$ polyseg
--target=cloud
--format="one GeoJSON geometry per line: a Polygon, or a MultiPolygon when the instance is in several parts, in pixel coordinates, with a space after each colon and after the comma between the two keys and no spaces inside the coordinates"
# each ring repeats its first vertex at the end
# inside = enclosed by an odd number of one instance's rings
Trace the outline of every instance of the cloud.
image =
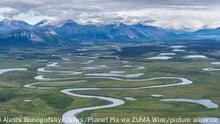
{"type": "Polygon", "coordinates": [[[60,20],[73,19],[80,23],[85,23],[89,22],[98,23],[110,23],[114,22],[135,23],[142,23],[150,25],[165,27],[170,27],[178,29],[183,27],[196,29],[204,25],[208,25],[210,24],[218,26],[220,18],[218,14],[220,11],[220,0],[10,0],[1,0],[0,3],[0,12],[0,18],[11,18],[24,20],[29,22],[33,24],[44,18],[50,18],[60,20]],[[10,11],[6,8],[12,9],[10,11]]]}

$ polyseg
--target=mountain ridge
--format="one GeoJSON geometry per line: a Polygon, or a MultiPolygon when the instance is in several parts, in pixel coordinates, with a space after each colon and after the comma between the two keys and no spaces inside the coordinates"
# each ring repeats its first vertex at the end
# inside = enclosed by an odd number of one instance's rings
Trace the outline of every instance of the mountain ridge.
{"type": "MultiPolygon", "coordinates": [[[[67,20],[58,23],[53,20],[43,20],[34,25],[31,25],[23,21],[17,20],[9,20],[5,19],[0,22],[0,44],[7,44],[7,41],[11,41],[13,40],[15,44],[25,41],[29,44],[42,44],[53,45],[53,43],[63,42],[63,43],[67,42],[82,41],[135,41],[161,40],[165,40],[180,39],[184,37],[192,38],[200,36],[219,35],[220,37],[220,28],[212,29],[203,29],[193,32],[187,32],[162,28],[153,26],[149,26],[145,25],[139,23],[130,25],[122,23],[110,24],[103,25],[87,24],[79,24],[73,20],[67,20]]],[[[13,45],[12,43],[9,44],[13,45]]]]}

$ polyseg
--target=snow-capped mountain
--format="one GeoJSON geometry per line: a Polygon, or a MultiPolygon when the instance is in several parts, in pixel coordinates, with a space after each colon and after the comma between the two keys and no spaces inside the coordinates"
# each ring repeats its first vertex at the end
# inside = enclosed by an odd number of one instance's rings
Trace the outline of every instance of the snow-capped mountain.
{"type": "Polygon", "coordinates": [[[0,22],[0,30],[5,31],[9,31],[19,29],[25,29],[30,30],[34,27],[33,26],[23,21],[17,20],[5,19],[1,21],[0,22]]]}
{"type": "Polygon", "coordinates": [[[59,43],[60,41],[60,40],[55,32],[50,30],[45,29],[35,30],[28,30],[18,29],[10,32],[5,33],[1,33],[0,36],[0,46],[20,46],[22,47],[36,45],[54,45],[59,43]]]}
{"type": "Polygon", "coordinates": [[[68,21],[63,25],[58,28],[56,28],[56,32],[62,37],[65,39],[74,40],[81,40],[79,39],[86,40],[111,40],[116,41],[114,40],[121,41],[128,41],[135,40],[133,41],[140,40],[159,39],[165,36],[175,35],[174,34],[174,33],[168,30],[156,27],[151,26],[147,26],[140,24],[131,25],[127,25],[122,23],[117,24],[99,25],[90,24],[84,25],[77,24],[76,22],[72,21],[68,21]]]}
{"type": "Polygon", "coordinates": [[[213,35],[220,35],[220,28],[212,29],[202,29],[195,32],[188,32],[159,28],[161,27],[148,26],[141,24],[136,24],[130,25],[122,23],[108,24],[98,24],[100,25],[92,24],[79,24],[72,20],[66,20],[59,22],[54,20],[50,20],[46,19],[41,21],[35,25],[31,25],[23,21],[15,20],[10,20],[7,19],[0,21],[0,44],[7,44],[9,40],[14,42],[12,43],[21,43],[22,41],[26,41],[23,43],[46,44],[51,44],[60,42],[64,43],[68,42],[81,41],[122,41],[124,42],[129,41],[133,41],[133,42],[137,41],[160,40],[169,40],[185,38],[197,38],[203,36],[208,36],[213,35]]]}
{"type": "Polygon", "coordinates": [[[39,22],[36,24],[34,25],[39,27],[50,26],[54,26],[58,23],[54,20],[52,19],[43,19],[43,20],[39,22]]]}

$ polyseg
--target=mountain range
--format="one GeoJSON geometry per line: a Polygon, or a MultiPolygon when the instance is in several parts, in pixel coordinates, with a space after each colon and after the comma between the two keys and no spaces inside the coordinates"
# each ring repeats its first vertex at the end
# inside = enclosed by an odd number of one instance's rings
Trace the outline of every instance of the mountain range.
{"type": "Polygon", "coordinates": [[[5,19],[0,22],[0,46],[11,46],[15,45],[17,46],[48,45],[52,45],[56,44],[69,42],[88,41],[123,41],[121,42],[130,41],[138,41],[161,40],[171,40],[188,38],[192,39],[193,38],[215,38],[220,36],[220,28],[212,29],[201,29],[197,31],[193,32],[182,31],[160,28],[161,27],[148,26],[141,24],[137,24],[129,25],[121,23],[113,24],[105,24],[107,25],[101,24],[79,24],[72,20],[66,20],[61,22],[57,22],[53,20],[43,20],[38,23],[34,25],[31,25],[23,21],[17,20],[11,20],[5,19]]]}

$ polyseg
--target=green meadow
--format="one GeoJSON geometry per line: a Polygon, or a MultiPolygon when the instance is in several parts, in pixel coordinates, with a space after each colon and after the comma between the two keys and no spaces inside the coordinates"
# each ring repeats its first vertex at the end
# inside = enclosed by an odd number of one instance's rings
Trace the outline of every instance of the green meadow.
{"type": "MultiPolygon", "coordinates": [[[[164,79],[147,81],[138,81],[138,80],[157,77],[181,77],[194,81],[189,85],[185,85],[161,88],[132,90],[122,90],[76,91],[75,93],[79,94],[110,97],[124,100],[126,104],[112,108],[89,111],[85,111],[79,114],[77,118],[82,118],[86,119],[87,117],[100,118],[110,117],[134,119],[135,122],[127,122],[126,124],[151,123],[149,122],[143,122],[145,117],[154,118],[152,117],[177,118],[189,118],[191,119],[199,117],[220,117],[220,108],[211,109],[198,104],[186,102],[162,102],[161,99],[177,98],[198,99],[208,99],[216,104],[220,105],[220,71],[204,71],[203,68],[211,67],[220,69],[220,65],[212,65],[211,62],[216,61],[220,61],[219,50],[214,48],[210,51],[202,51],[199,49],[195,49],[195,45],[182,44],[186,46],[185,52],[176,52],[176,54],[171,60],[148,60],[147,58],[152,57],[165,52],[171,52],[170,43],[158,46],[160,49],[153,50],[149,47],[157,47],[158,44],[145,44],[142,46],[137,46],[133,47],[133,45],[128,46],[119,43],[114,45],[121,47],[122,51],[118,51],[109,45],[100,45],[95,43],[91,46],[86,46],[78,44],[74,46],[65,46],[58,48],[49,48],[11,49],[1,52],[0,57],[0,69],[13,68],[27,68],[27,71],[13,71],[1,74],[0,77],[0,117],[34,117],[39,118],[54,117],[61,118],[63,113],[70,110],[78,108],[105,105],[110,103],[106,101],[97,99],[76,97],[64,94],[59,91],[63,89],[80,88],[130,88],[178,83],[179,80],[164,79]],[[110,71],[125,71],[115,77],[122,80],[116,80],[101,78],[88,78],[86,74],[103,73],[110,73],[110,71]],[[208,59],[184,59],[183,57],[191,54],[206,55],[208,59]],[[138,73],[144,74],[142,76],[133,78],[127,78],[122,75],[138,73]],[[72,71],[81,72],[81,74],[74,75],[62,73],[65,71],[72,71]],[[82,68],[95,66],[98,65],[104,65],[106,66],[94,69],[84,69],[82,68]],[[58,71],[51,73],[38,71],[39,67],[51,71],[58,71]],[[58,67],[52,67],[46,66],[52,62],[58,62],[58,67]],[[40,75],[52,80],[39,80],[35,78],[40,75]],[[24,85],[37,83],[34,88],[25,88],[24,85]],[[160,94],[165,97],[152,97],[151,94],[160,94]],[[91,60],[95,61],[88,64],[82,64],[91,60]],[[126,81],[126,79],[136,79],[136,81],[126,81]],[[70,59],[68,61],[62,60],[61,57],[70,59]],[[125,97],[131,97],[136,100],[129,100],[125,97]],[[86,49],[86,51],[76,50],[81,48],[86,49]],[[138,69],[137,66],[145,67],[143,69],[138,69]],[[37,87],[53,87],[43,89],[37,87]],[[125,65],[132,65],[132,67],[124,66],[125,65]],[[125,63],[126,60],[130,63],[125,63]],[[117,56],[120,58],[113,58],[117,56]]],[[[97,124],[105,124],[105,122],[101,122],[97,124]]],[[[162,124],[162,121],[155,124],[162,124]]],[[[178,124],[177,121],[172,124],[178,124]]],[[[9,124],[3,122],[0,124],[9,124]]],[[[118,122],[109,122],[111,124],[118,122]]],[[[206,47],[201,45],[201,48],[206,47]]],[[[91,124],[92,122],[87,122],[91,124]]],[[[93,122],[94,124],[98,122],[93,122]]]]}

